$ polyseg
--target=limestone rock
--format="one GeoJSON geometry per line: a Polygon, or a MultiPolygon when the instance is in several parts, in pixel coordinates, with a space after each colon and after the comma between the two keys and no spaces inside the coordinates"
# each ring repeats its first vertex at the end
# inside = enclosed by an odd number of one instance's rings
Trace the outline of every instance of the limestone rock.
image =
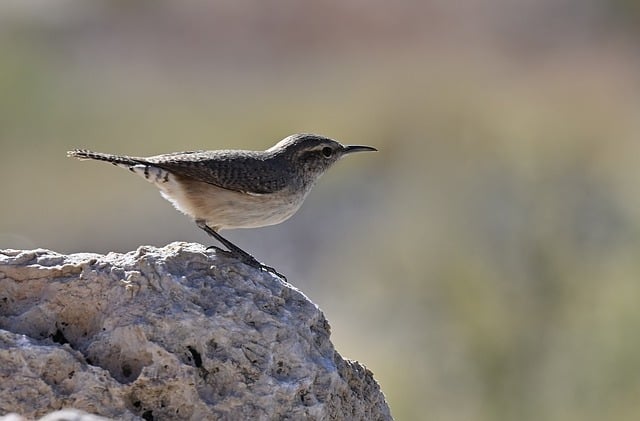
{"type": "Polygon", "coordinates": [[[33,419],[64,408],[73,408],[103,417],[127,420],[216,419],[299,419],[328,420],[340,419],[391,420],[390,410],[371,372],[355,361],[346,361],[336,352],[329,339],[329,325],[321,311],[300,292],[269,273],[262,272],[196,244],[174,243],[162,248],[144,247],[129,253],[63,255],[41,249],[30,251],[0,250],[0,416],[13,413],[33,419]]]}

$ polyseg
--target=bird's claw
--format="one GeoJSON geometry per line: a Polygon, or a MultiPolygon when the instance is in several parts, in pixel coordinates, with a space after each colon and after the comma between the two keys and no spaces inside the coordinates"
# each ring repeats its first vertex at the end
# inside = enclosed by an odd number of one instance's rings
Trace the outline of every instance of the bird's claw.
{"type": "Polygon", "coordinates": [[[280,278],[286,283],[288,283],[287,277],[280,273],[274,268],[270,266],[264,264],[256,260],[253,256],[248,255],[246,256],[239,256],[242,261],[248,265],[262,271],[270,273],[280,278]]]}
{"type": "Polygon", "coordinates": [[[215,250],[216,252],[229,253],[228,251],[221,248],[217,246],[213,245],[206,247],[206,250],[215,250]]]}
{"type": "Polygon", "coordinates": [[[217,246],[212,245],[207,247],[206,246],[206,250],[215,250],[215,252],[232,257],[236,257],[237,258],[244,263],[252,267],[260,270],[266,272],[270,273],[282,279],[286,283],[288,283],[287,277],[280,273],[274,268],[270,266],[264,264],[260,262],[248,253],[239,253],[223,249],[217,246]]]}

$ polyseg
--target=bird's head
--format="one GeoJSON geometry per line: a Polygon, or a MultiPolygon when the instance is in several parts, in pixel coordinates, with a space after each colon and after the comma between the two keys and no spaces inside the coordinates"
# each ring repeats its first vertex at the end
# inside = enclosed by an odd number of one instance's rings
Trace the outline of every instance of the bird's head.
{"type": "Polygon", "coordinates": [[[318,135],[312,134],[294,134],[282,140],[267,151],[272,153],[281,154],[306,175],[316,178],[323,174],[327,169],[344,156],[355,152],[378,151],[375,147],[356,145],[344,145],[332,139],[318,135]]]}

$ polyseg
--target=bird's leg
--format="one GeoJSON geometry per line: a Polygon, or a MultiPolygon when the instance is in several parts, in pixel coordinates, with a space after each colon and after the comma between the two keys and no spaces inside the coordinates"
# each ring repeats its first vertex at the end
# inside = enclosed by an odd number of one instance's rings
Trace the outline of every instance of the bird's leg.
{"type": "Polygon", "coordinates": [[[224,250],[216,246],[210,246],[206,249],[213,249],[227,253],[230,253],[235,256],[240,258],[245,261],[254,263],[255,261],[257,264],[257,260],[247,253],[223,237],[218,233],[210,227],[204,223],[197,223],[199,227],[226,247],[229,250],[224,250]]]}
{"type": "MultiPolygon", "coordinates": [[[[274,268],[261,263],[251,255],[240,248],[222,236],[217,232],[206,224],[203,220],[196,221],[197,226],[203,230],[209,235],[213,237],[228,249],[231,254],[237,257],[245,263],[253,267],[272,273],[287,282],[287,280],[285,276],[281,274],[274,268]]],[[[215,246],[211,246],[207,248],[213,248],[217,250],[221,250],[215,246]]]]}

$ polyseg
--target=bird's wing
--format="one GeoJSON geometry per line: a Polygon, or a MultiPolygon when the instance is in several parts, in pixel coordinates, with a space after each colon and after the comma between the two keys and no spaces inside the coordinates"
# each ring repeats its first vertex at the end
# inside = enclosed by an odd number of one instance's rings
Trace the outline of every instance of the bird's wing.
{"type": "Polygon", "coordinates": [[[193,151],[161,155],[144,159],[148,163],[178,175],[217,186],[225,189],[253,194],[270,194],[281,190],[286,186],[293,175],[286,167],[265,161],[258,153],[250,151],[193,151]]]}

